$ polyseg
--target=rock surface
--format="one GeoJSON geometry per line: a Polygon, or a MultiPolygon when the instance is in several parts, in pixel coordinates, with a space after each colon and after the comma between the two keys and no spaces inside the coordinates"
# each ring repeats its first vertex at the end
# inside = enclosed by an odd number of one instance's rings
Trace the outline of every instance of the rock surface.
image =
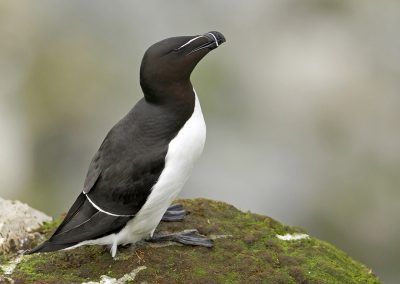
{"type": "Polygon", "coordinates": [[[40,234],[34,231],[39,229],[43,223],[51,221],[51,218],[45,214],[32,208],[25,204],[18,201],[5,200],[0,197],[0,254],[7,254],[28,248],[32,242],[37,240],[40,238],[40,234]]]}
{"type": "MultiPolygon", "coordinates": [[[[15,283],[186,283],[372,283],[380,283],[376,276],[370,270],[330,244],[307,235],[303,230],[283,225],[268,217],[255,214],[241,212],[232,206],[225,203],[202,199],[180,201],[189,213],[183,222],[162,222],[156,231],[180,231],[186,229],[197,228],[201,233],[214,239],[214,247],[210,249],[206,248],[183,246],[173,243],[158,245],[143,242],[134,246],[120,247],[116,259],[111,258],[108,248],[99,246],[89,246],[67,251],[24,256],[17,261],[15,270],[5,277],[15,283]]],[[[42,227],[41,232],[48,235],[57,225],[57,220],[42,227]]],[[[8,261],[14,257],[8,257],[4,261],[8,261]]]]}

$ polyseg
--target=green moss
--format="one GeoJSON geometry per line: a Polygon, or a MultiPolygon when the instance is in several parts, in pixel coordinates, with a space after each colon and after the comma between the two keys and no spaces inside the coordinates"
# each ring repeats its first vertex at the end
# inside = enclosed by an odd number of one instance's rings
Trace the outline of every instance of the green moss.
{"type": "Polygon", "coordinates": [[[4,254],[0,254],[0,265],[7,263],[9,260],[10,256],[4,254]]]}
{"type": "Polygon", "coordinates": [[[54,229],[58,227],[61,223],[63,219],[64,218],[60,218],[53,220],[49,222],[45,222],[38,231],[43,234],[47,237],[48,237],[53,233],[54,229]]]}
{"type": "MultiPolygon", "coordinates": [[[[216,239],[214,248],[210,249],[206,248],[182,246],[152,247],[146,244],[119,248],[118,258],[113,261],[107,248],[99,246],[88,246],[72,250],[28,256],[19,264],[12,277],[19,283],[33,282],[48,283],[79,283],[90,280],[98,281],[102,275],[118,278],[142,265],[148,267],[137,275],[135,283],[145,281],[152,283],[297,283],[379,283],[378,279],[366,268],[329,244],[313,238],[294,241],[284,241],[277,238],[276,234],[303,233],[303,229],[286,226],[268,217],[249,213],[244,213],[227,204],[203,199],[181,200],[188,213],[184,222],[166,222],[159,225],[158,231],[180,231],[184,229],[196,228],[204,235],[229,235],[228,237],[216,239]]],[[[44,225],[42,231],[49,235],[54,230],[60,220],[44,225]]]]}

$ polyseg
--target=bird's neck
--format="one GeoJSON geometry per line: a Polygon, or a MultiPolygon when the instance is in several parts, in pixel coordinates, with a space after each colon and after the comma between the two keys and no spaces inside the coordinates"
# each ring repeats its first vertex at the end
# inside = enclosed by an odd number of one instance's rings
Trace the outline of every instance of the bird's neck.
{"type": "Polygon", "coordinates": [[[193,87],[189,79],[184,81],[180,81],[164,83],[160,82],[155,83],[151,84],[141,83],[142,90],[145,98],[147,102],[164,104],[165,103],[171,103],[183,101],[188,99],[194,95],[193,91],[193,87]]]}

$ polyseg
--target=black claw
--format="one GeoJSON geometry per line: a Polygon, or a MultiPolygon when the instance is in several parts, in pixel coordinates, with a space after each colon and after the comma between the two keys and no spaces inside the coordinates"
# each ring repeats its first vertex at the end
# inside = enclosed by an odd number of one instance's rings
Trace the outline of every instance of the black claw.
{"type": "Polygon", "coordinates": [[[170,221],[168,222],[175,221],[182,221],[184,218],[186,213],[182,205],[180,204],[173,204],[175,205],[171,205],[164,214],[162,218],[162,221],[170,221]]]}
{"type": "Polygon", "coordinates": [[[181,232],[168,234],[161,234],[153,236],[151,239],[147,239],[147,241],[154,242],[170,241],[174,241],[185,245],[202,246],[207,247],[213,247],[213,241],[202,235],[195,229],[190,229],[192,230],[185,230],[181,232]]]}

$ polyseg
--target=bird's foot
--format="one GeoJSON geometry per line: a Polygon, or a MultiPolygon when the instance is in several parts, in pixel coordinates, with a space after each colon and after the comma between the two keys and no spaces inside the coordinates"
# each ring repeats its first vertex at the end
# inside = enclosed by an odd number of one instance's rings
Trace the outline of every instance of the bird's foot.
{"type": "Polygon", "coordinates": [[[182,221],[184,218],[186,213],[182,205],[180,204],[173,204],[175,205],[171,205],[164,214],[162,218],[162,221],[167,221],[171,222],[176,221],[182,221]]]}
{"type": "Polygon", "coordinates": [[[210,239],[200,234],[197,229],[192,229],[188,230],[185,230],[180,232],[167,234],[163,233],[155,235],[151,238],[150,238],[145,241],[152,242],[157,242],[172,241],[180,243],[186,245],[198,246],[209,247],[209,248],[213,247],[213,241],[210,239]]]}

